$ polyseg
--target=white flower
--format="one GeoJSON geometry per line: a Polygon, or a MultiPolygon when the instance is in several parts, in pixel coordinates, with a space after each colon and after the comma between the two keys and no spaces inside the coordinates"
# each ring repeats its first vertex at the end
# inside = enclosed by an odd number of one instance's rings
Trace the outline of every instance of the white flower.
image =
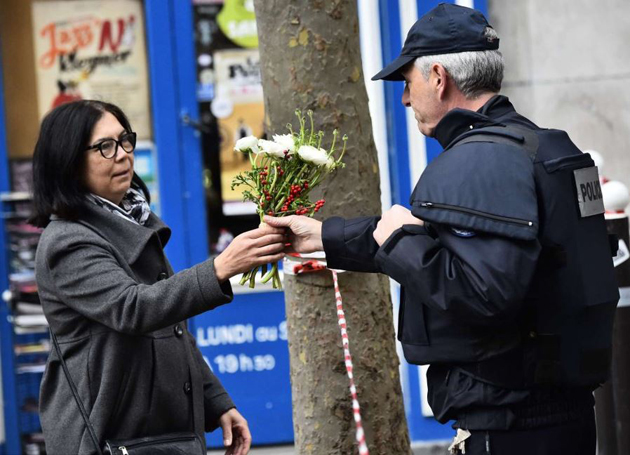
{"type": "Polygon", "coordinates": [[[322,166],[328,164],[328,159],[327,152],[321,148],[319,149],[315,147],[305,145],[300,147],[297,153],[304,161],[312,163],[318,166],[322,166]]]}
{"type": "Polygon", "coordinates": [[[245,153],[251,151],[258,154],[258,139],[254,136],[248,136],[238,140],[235,145],[234,149],[235,151],[245,153]]]}
{"type": "Polygon", "coordinates": [[[290,155],[295,151],[295,143],[294,138],[292,134],[285,134],[283,135],[274,135],[272,139],[284,149],[282,150],[288,151],[290,155]]]}
{"type": "Polygon", "coordinates": [[[331,170],[334,166],[336,162],[332,157],[329,157],[326,163],[326,168],[329,170],[331,170]]]}
{"type": "Polygon", "coordinates": [[[280,158],[284,158],[284,151],[287,150],[279,144],[273,141],[265,140],[262,139],[258,141],[258,146],[262,151],[268,155],[280,158]]]}

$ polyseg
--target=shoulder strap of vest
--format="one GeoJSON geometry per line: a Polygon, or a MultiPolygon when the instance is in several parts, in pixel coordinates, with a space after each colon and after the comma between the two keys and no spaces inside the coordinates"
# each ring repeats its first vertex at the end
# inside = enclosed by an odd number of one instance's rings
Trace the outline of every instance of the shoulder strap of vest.
{"type": "Polygon", "coordinates": [[[528,155],[532,162],[536,160],[539,142],[536,134],[533,130],[522,127],[514,126],[494,126],[470,130],[457,138],[446,147],[445,151],[457,146],[474,142],[486,142],[506,144],[519,147],[528,155]]]}

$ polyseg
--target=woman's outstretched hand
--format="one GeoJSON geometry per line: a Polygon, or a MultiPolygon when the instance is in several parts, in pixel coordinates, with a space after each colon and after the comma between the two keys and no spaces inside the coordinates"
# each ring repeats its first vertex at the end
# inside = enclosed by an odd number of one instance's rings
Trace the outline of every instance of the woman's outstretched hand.
{"type": "Polygon", "coordinates": [[[279,261],[284,257],[285,230],[281,228],[272,227],[268,225],[262,225],[261,227],[244,233],[237,236],[223,252],[214,259],[214,264],[216,276],[220,283],[224,282],[235,275],[249,271],[258,266],[279,261]]]}

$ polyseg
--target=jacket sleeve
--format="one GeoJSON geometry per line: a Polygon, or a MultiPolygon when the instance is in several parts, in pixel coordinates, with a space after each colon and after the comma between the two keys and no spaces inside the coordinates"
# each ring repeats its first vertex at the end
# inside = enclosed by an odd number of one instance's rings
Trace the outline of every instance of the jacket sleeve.
{"type": "Polygon", "coordinates": [[[373,233],[381,217],[363,217],[346,220],[340,217],[331,217],[324,222],[322,228],[322,239],[326,255],[327,265],[331,268],[361,272],[380,272],[375,262],[374,258],[379,247],[373,237],[373,233]]]}
{"type": "Polygon", "coordinates": [[[219,425],[219,418],[226,412],[236,407],[229,395],[222,385],[218,378],[214,374],[205,360],[197,346],[193,335],[187,331],[192,348],[194,358],[201,373],[203,385],[203,391],[205,423],[205,431],[208,432],[214,431],[219,425]]]}
{"type": "Polygon", "coordinates": [[[184,320],[232,300],[233,296],[229,283],[220,285],[216,277],[212,260],[208,260],[151,285],[138,283],[123,268],[105,242],[97,239],[89,240],[68,234],[61,236],[43,252],[47,277],[43,280],[49,291],[65,304],[82,315],[116,331],[131,334],[140,334],[154,331],[184,320]]]}
{"type": "Polygon", "coordinates": [[[424,227],[409,225],[395,231],[377,252],[375,261],[384,272],[405,287],[405,291],[415,296],[414,301],[427,305],[439,311],[452,311],[466,318],[473,324],[491,325],[500,324],[517,316],[533,275],[540,250],[539,240],[516,240],[494,235],[470,232],[471,236],[463,237],[455,234],[455,230],[449,226],[431,224],[431,231],[424,227]]]}

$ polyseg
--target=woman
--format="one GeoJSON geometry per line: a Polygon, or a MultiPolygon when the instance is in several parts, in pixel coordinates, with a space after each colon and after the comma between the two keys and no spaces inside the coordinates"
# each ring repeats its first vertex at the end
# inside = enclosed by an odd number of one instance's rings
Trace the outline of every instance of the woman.
{"type": "MultiPolygon", "coordinates": [[[[62,354],[101,446],[106,439],[128,439],[177,432],[195,431],[204,442],[204,432],[221,426],[228,454],[246,455],[252,439],[246,422],[204,360],[186,326],[186,319],[231,301],[233,296],[228,278],[262,264],[282,258],[283,236],[280,229],[264,227],[239,235],[220,256],[174,275],[163,250],[170,236],[170,229],[149,210],[147,188],[133,170],[135,136],[125,115],[117,106],[97,101],[79,101],[63,105],[50,112],[43,121],[33,158],[34,188],[34,224],[46,228],[41,236],[36,259],[36,275],[41,302],[51,329],[58,339],[62,354]]],[[[48,454],[97,454],[57,355],[52,352],[41,385],[40,409],[42,426],[48,454]]]]}

